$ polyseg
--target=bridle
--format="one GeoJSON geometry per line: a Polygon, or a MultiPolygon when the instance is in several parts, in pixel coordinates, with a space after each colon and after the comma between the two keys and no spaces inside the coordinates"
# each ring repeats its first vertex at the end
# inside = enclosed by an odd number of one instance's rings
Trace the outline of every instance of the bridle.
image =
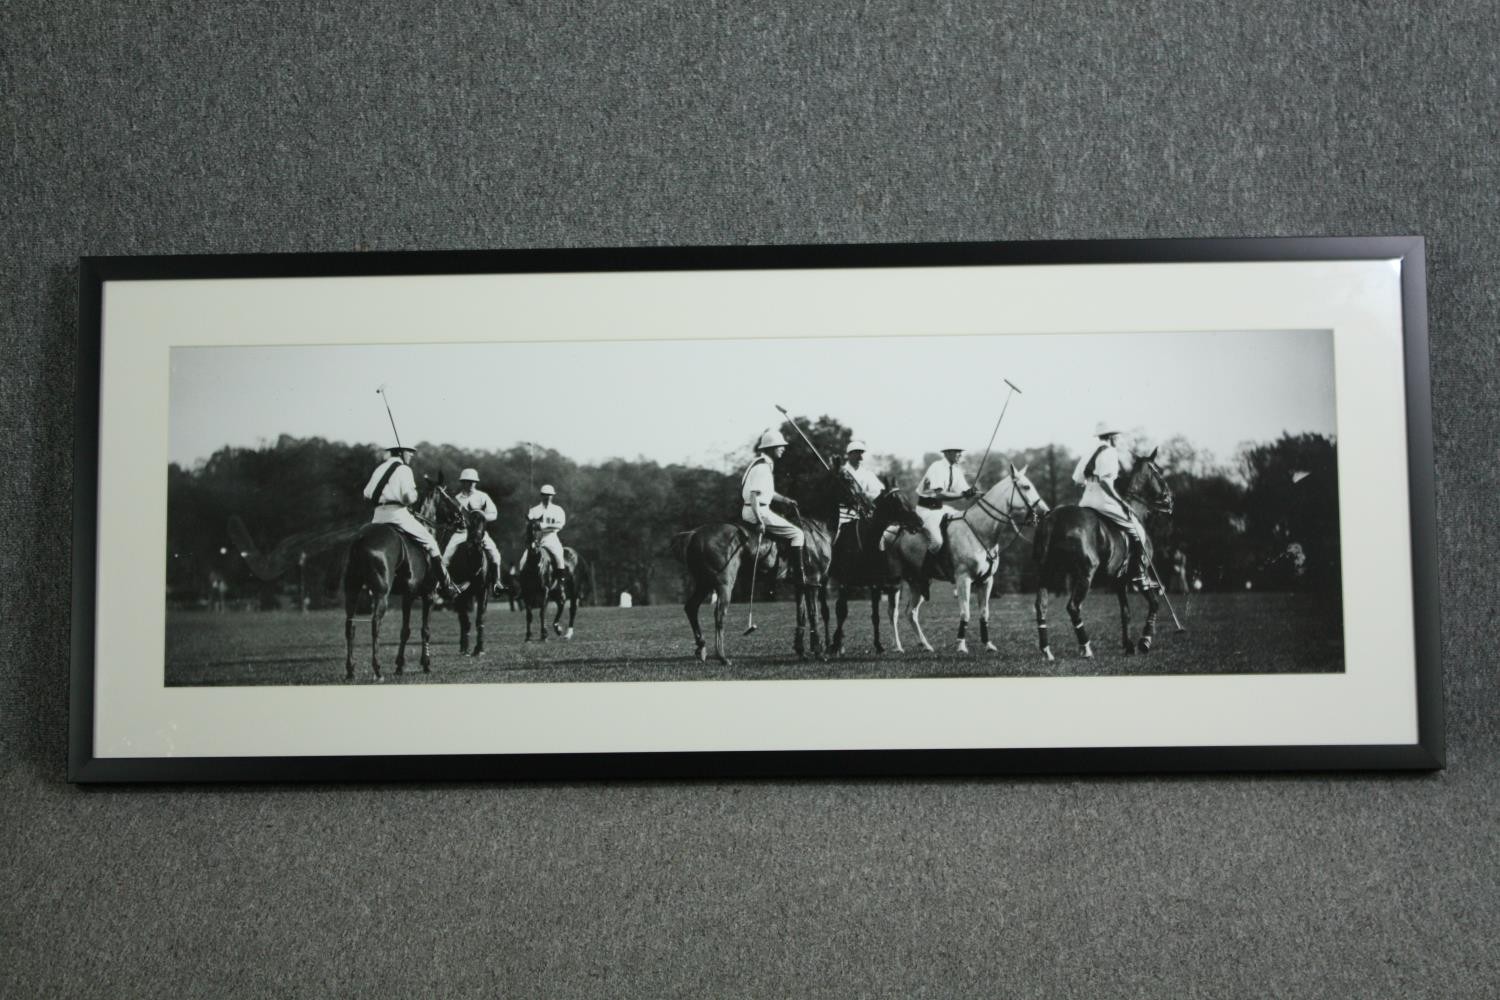
{"type": "Polygon", "coordinates": [[[1036,523],[1045,516],[1045,512],[1039,514],[1037,510],[1043,502],[1039,492],[1033,501],[1027,499],[1026,493],[1019,488],[1018,481],[1011,476],[1011,501],[1019,496],[1025,509],[1025,517],[1019,518],[1012,512],[1015,508],[1012,503],[1007,509],[1002,509],[988,500],[986,495],[980,495],[972,505],[964,511],[960,519],[967,521],[969,511],[977,507],[996,520],[1005,522],[1018,537],[1021,533],[1022,529],[1036,523]]]}
{"type": "Polygon", "coordinates": [[[415,518],[435,533],[440,528],[451,528],[455,530],[466,527],[461,514],[457,514],[457,504],[441,485],[433,485],[420,500],[418,506],[424,508],[430,505],[435,513],[429,516],[416,509],[409,510],[415,518]],[[440,496],[447,500],[456,514],[443,518],[435,514],[439,506],[437,499],[440,496]]]}
{"type": "Polygon", "coordinates": [[[1172,494],[1159,467],[1153,462],[1146,460],[1146,466],[1161,489],[1161,493],[1153,498],[1145,498],[1127,488],[1121,491],[1121,497],[1128,502],[1132,501],[1141,503],[1149,512],[1170,516],[1174,510],[1174,503],[1172,494]]]}

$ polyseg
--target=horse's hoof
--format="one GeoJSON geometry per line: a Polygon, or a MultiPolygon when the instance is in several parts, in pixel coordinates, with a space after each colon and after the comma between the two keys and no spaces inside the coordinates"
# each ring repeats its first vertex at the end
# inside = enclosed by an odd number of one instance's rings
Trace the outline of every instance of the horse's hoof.
{"type": "Polygon", "coordinates": [[[1126,656],[1131,656],[1135,654],[1135,645],[1127,640],[1123,645],[1123,654],[1126,656]]]}
{"type": "Polygon", "coordinates": [[[574,629],[570,626],[566,631],[564,638],[570,640],[574,638],[574,629]]]}
{"type": "Polygon", "coordinates": [[[1047,661],[1051,662],[1055,661],[1055,657],[1050,648],[1043,648],[1042,651],[1047,661]]]}
{"type": "Polygon", "coordinates": [[[957,653],[966,654],[970,653],[966,639],[961,639],[956,642],[955,650],[957,653]]]}
{"type": "Polygon", "coordinates": [[[1143,654],[1150,654],[1152,647],[1151,639],[1143,638],[1139,640],[1137,647],[1139,653],[1143,654]]]}
{"type": "Polygon", "coordinates": [[[469,646],[465,643],[461,643],[460,648],[460,655],[467,655],[470,651],[469,646]]]}
{"type": "Polygon", "coordinates": [[[727,656],[717,655],[715,658],[720,665],[727,666],[732,666],[732,662],[727,656]]]}
{"type": "Polygon", "coordinates": [[[928,652],[935,652],[934,647],[928,642],[923,641],[921,645],[924,650],[928,652]]]}
{"type": "Polygon", "coordinates": [[[486,655],[486,651],[481,647],[476,647],[473,651],[471,655],[476,658],[481,657],[486,655]]]}
{"type": "Polygon", "coordinates": [[[555,634],[562,635],[563,631],[562,627],[558,624],[554,623],[552,627],[555,634]]]}
{"type": "Polygon", "coordinates": [[[997,646],[992,642],[985,642],[985,648],[987,651],[994,652],[998,653],[999,651],[997,646]]]}
{"type": "Polygon", "coordinates": [[[1091,647],[1091,642],[1086,642],[1082,648],[1082,654],[1083,658],[1090,659],[1095,656],[1091,647]]]}

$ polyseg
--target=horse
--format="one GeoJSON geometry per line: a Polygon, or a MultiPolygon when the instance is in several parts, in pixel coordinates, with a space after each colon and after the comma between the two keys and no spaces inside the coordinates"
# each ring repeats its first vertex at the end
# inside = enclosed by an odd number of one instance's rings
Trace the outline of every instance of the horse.
{"type": "MultiPolygon", "coordinates": [[[[1018,469],[1011,462],[1008,474],[982,495],[957,518],[949,519],[943,527],[944,542],[936,556],[931,556],[926,531],[901,530],[885,547],[895,573],[897,569],[912,593],[912,604],[907,613],[923,649],[934,651],[920,624],[920,608],[930,597],[930,580],[939,579],[954,583],[960,611],[955,651],[968,654],[967,638],[972,588],[976,582],[980,584],[980,640],[988,651],[999,652],[989,635],[989,603],[994,583],[994,574],[1001,552],[1022,535],[1022,531],[1046,516],[1049,508],[1027,476],[1025,467],[1018,469]]],[[[901,651],[899,625],[893,605],[892,622],[897,651],[901,651]]]]}
{"type": "Polygon", "coordinates": [[[770,573],[775,571],[776,546],[745,525],[726,522],[716,522],[674,535],[670,545],[672,556],[685,567],[690,582],[684,609],[692,628],[697,659],[707,662],[707,645],[699,619],[699,610],[703,601],[712,599],[714,605],[715,657],[718,663],[729,665],[724,638],[725,621],[734,586],[744,559],[748,554],[770,573]]]}
{"type": "Polygon", "coordinates": [[[487,557],[484,543],[486,521],[482,510],[470,509],[463,512],[465,539],[454,552],[449,565],[450,575],[460,591],[452,603],[460,622],[460,654],[470,654],[469,638],[471,617],[471,606],[475,640],[471,654],[476,657],[484,655],[484,619],[492,588],[496,581],[499,570],[487,557]]]}
{"type": "Polygon", "coordinates": [[[572,640],[578,605],[578,587],[581,559],[577,551],[568,546],[563,548],[564,562],[569,572],[567,579],[559,572],[540,543],[541,534],[534,522],[527,526],[527,552],[523,566],[514,574],[526,615],[526,642],[532,641],[532,611],[537,610],[540,642],[547,640],[546,605],[550,600],[557,605],[552,627],[555,634],[572,640]],[[565,634],[560,624],[565,601],[568,605],[569,619],[565,634]]]}
{"type": "MultiPolygon", "coordinates": [[[[707,661],[707,647],[698,614],[704,600],[714,601],[715,657],[718,663],[729,665],[724,639],[724,624],[733,590],[747,553],[752,553],[758,567],[765,567],[768,583],[779,572],[782,559],[777,546],[754,527],[745,523],[715,522],[675,535],[670,545],[671,554],[685,567],[690,581],[684,609],[692,628],[697,659],[707,661]]],[[[793,648],[799,657],[807,656],[806,636],[810,629],[812,654],[821,659],[830,617],[825,594],[831,557],[831,534],[826,524],[794,514],[789,518],[803,530],[805,575],[798,573],[796,560],[786,559],[784,569],[792,575],[797,609],[793,648]],[[824,635],[818,634],[815,599],[820,597],[824,635]]]]}
{"type": "MultiPolygon", "coordinates": [[[[406,645],[411,635],[411,609],[414,600],[420,598],[422,607],[420,664],[424,673],[430,672],[430,618],[433,591],[439,578],[432,570],[433,559],[421,545],[390,523],[367,524],[350,544],[344,574],[346,659],[346,679],[353,680],[355,618],[360,593],[367,590],[371,597],[371,665],[377,681],[382,678],[378,650],[380,628],[391,594],[402,595],[402,626],[395,673],[404,673],[406,645]]],[[[420,490],[414,515],[445,535],[437,539],[440,546],[463,519],[457,503],[440,484],[430,482],[420,490]]]]}
{"type": "MultiPolygon", "coordinates": [[[[882,595],[887,598],[894,628],[902,579],[900,562],[891,559],[883,549],[881,539],[891,524],[914,531],[922,530],[922,522],[906,494],[898,488],[888,485],[872,502],[861,496],[854,506],[862,516],[836,529],[830,576],[838,588],[836,604],[836,628],[829,646],[830,655],[843,654],[844,624],[848,614],[848,592],[851,587],[863,586],[869,588],[874,647],[876,654],[885,652],[880,633],[880,602],[882,595]]],[[[901,651],[897,634],[897,651],[901,651]]]]}
{"type": "MultiPolygon", "coordinates": [[[[1049,643],[1046,616],[1051,589],[1068,592],[1067,610],[1084,659],[1094,655],[1080,609],[1096,579],[1113,582],[1121,611],[1121,638],[1124,655],[1150,653],[1160,601],[1152,590],[1145,591],[1148,611],[1139,642],[1131,642],[1130,629],[1128,540],[1125,533],[1092,509],[1070,505],[1056,508],[1034,537],[1033,554],[1039,575],[1035,606],[1039,648],[1049,661],[1054,659],[1049,643]]],[[[1156,462],[1157,449],[1148,455],[1136,456],[1120,495],[1143,524],[1151,513],[1170,517],[1173,511],[1173,494],[1156,462]]],[[[1142,564],[1150,568],[1153,550],[1148,533],[1142,564]]]]}

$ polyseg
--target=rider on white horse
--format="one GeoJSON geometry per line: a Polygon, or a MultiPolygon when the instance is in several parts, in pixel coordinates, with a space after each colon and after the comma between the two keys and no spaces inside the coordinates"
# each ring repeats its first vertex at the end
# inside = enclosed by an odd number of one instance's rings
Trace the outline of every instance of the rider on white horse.
{"type": "MultiPolygon", "coordinates": [[[[477,510],[482,513],[487,524],[495,522],[498,516],[498,510],[491,497],[484,491],[478,488],[479,476],[474,468],[466,468],[459,474],[460,490],[454,497],[461,511],[477,510]]],[[[500,554],[496,544],[486,531],[483,535],[484,550],[492,561],[497,573],[496,591],[499,591],[498,574],[502,565],[500,554]]],[[[466,532],[456,531],[449,541],[443,556],[443,565],[447,567],[458,548],[465,541],[466,532]]]]}
{"type": "Polygon", "coordinates": [[[1161,588],[1147,577],[1144,565],[1144,555],[1147,542],[1144,525],[1116,490],[1114,483],[1122,468],[1117,445],[1122,432],[1101,421],[1096,427],[1095,435],[1099,442],[1092,452],[1079,460],[1072,476],[1074,482],[1085,487],[1079,506],[1093,510],[1105,519],[1125,532],[1129,542],[1131,587],[1139,592],[1161,588]]]}
{"type": "Polygon", "coordinates": [[[371,524],[390,524],[422,546],[432,558],[440,586],[445,590],[451,591],[455,589],[449,576],[438,544],[429,529],[418,520],[408,507],[418,502],[419,498],[414,476],[409,461],[415,457],[417,449],[398,445],[387,449],[388,457],[374,470],[362,492],[364,497],[375,504],[371,524]]]}
{"type": "Polygon", "coordinates": [[[778,430],[768,429],[760,435],[755,446],[756,456],[748,465],[742,477],[741,491],[742,499],[741,521],[760,530],[764,536],[786,544],[796,557],[800,574],[805,578],[804,554],[805,536],[802,529],[771,509],[772,502],[779,502],[795,513],[798,509],[797,501],[776,492],[774,481],[774,464],[787,449],[787,442],[778,430]]]}
{"type": "MultiPolygon", "coordinates": [[[[551,559],[555,571],[560,579],[571,579],[571,572],[567,566],[559,533],[566,523],[566,514],[562,507],[555,502],[556,490],[551,484],[545,484],[539,490],[539,502],[527,511],[528,525],[534,526],[539,544],[551,559]]],[[[516,572],[524,568],[530,555],[529,547],[523,554],[516,572]]]]}
{"type": "Polygon", "coordinates": [[[927,531],[930,551],[936,553],[942,546],[942,524],[945,520],[962,516],[962,512],[948,505],[947,501],[971,498],[977,495],[977,490],[971,487],[958,463],[963,453],[961,448],[944,448],[943,457],[929,466],[918,488],[918,512],[927,531]]]}
{"type": "MultiPolygon", "coordinates": [[[[860,497],[872,502],[884,491],[884,485],[875,473],[862,465],[866,447],[862,440],[853,439],[846,449],[846,461],[840,471],[847,481],[847,487],[851,497],[860,497]]],[[[839,504],[837,529],[841,531],[844,525],[859,520],[863,515],[862,511],[847,500],[839,504]]]]}

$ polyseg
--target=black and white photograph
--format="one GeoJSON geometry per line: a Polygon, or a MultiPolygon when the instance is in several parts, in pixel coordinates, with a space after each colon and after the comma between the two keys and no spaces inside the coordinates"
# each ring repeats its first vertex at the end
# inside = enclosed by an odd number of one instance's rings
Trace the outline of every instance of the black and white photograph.
{"type": "Polygon", "coordinates": [[[1026,766],[1127,763],[1136,749],[1163,748],[1198,766],[1255,759],[1245,748],[1405,747],[1419,738],[1420,625],[1408,459],[1408,355],[1402,241],[1287,244],[1252,241],[1200,244],[734,249],[101,262],[97,287],[98,390],[97,511],[79,551],[95,603],[79,610],[96,758],[325,760],[333,775],[359,762],[464,760],[709,773],[770,766],[770,755],[871,752],[860,765],[874,771],[912,751],[946,754],[940,767],[992,767],[1005,752],[1026,766]]]}
{"type": "Polygon", "coordinates": [[[1333,339],[1326,329],[733,340],[450,343],[375,344],[179,347],[171,349],[164,672],[167,686],[837,679],[1342,672],[1344,659],[1333,339]]]}

